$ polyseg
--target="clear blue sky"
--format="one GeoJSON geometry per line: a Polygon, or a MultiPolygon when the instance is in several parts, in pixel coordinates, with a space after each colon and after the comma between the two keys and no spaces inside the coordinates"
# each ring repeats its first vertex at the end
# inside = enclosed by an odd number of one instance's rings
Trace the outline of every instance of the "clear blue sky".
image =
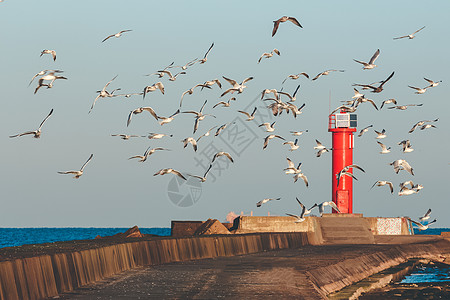
{"type": "Polygon", "coordinates": [[[0,136],[2,153],[0,160],[0,223],[0,227],[81,226],[116,226],[169,227],[171,220],[204,220],[210,217],[223,220],[228,212],[281,215],[298,212],[296,195],[308,206],[331,198],[331,152],[316,159],[314,148],[316,138],[331,148],[331,135],[327,131],[330,91],[332,109],[353,96],[352,83],[369,83],[385,79],[394,70],[395,74],[380,94],[365,93],[379,105],[384,99],[395,98],[400,104],[421,103],[425,105],[402,111],[385,109],[378,111],[365,104],[358,109],[359,129],[372,124],[376,130],[386,129],[388,137],[382,141],[393,148],[391,154],[381,155],[373,130],[356,139],[354,161],[366,170],[354,184],[354,211],[369,216],[409,216],[416,220],[430,207],[438,221],[435,227],[450,227],[447,181],[450,167],[446,149],[450,148],[449,134],[448,37],[450,2],[439,1],[427,6],[417,1],[381,1],[376,3],[359,1],[261,1],[257,4],[240,1],[215,2],[207,1],[22,1],[6,0],[0,4],[0,38],[2,42],[0,59],[2,100],[0,136]],[[125,121],[130,111],[141,106],[151,106],[159,115],[167,116],[177,110],[181,94],[196,84],[216,78],[221,80],[224,88],[199,91],[185,97],[182,110],[198,110],[204,101],[209,100],[204,112],[216,115],[201,122],[195,138],[216,125],[243,119],[236,111],[263,105],[257,96],[265,88],[281,89],[283,79],[290,74],[306,72],[311,76],[330,68],[346,70],[313,81],[302,78],[284,83],[284,90],[292,93],[297,85],[301,85],[296,104],[306,103],[303,114],[295,120],[290,116],[266,117],[264,121],[277,121],[275,133],[294,141],[288,131],[309,129],[309,133],[299,137],[300,149],[291,153],[279,140],[272,140],[266,150],[261,150],[266,134],[257,127],[258,122],[236,122],[249,134],[238,143],[227,130],[221,138],[209,136],[202,139],[196,154],[190,146],[183,150],[181,140],[191,135],[195,119],[189,114],[180,114],[173,122],[162,127],[147,114],[136,115],[128,129],[125,121]],[[153,176],[160,168],[173,168],[185,173],[202,175],[205,169],[197,164],[196,159],[207,165],[210,161],[203,153],[210,145],[230,153],[236,161],[228,166],[223,158],[218,161],[225,169],[197,187],[181,186],[179,195],[197,197],[194,205],[182,208],[173,203],[168,193],[173,175],[153,176]],[[90,115],[88,111],[98,91],[115,75],[119,75],[108,89],[121,88],[124,93],[139,92],[147,85],[162,81],[167,93],[152,92],[146,97],[100,99],[90,115]],[[203,55],[213,41],[215,45],[204,65],[196,64],[174,82],[143,75],[155,72],[174,61],[178,66],[203,55]],[[216,103],[231,97],[219,97],[229,85],[221,76],[240,80],[253,75],[246,89],[229,108],[211,108],[216,103]],[[369,189],[376,180],[392,180],[398,193],[398,183],[409,179],[424,185],[424,189],[412,196],[391,195],[384,187],[369,189]],[[44,69],[61,69],[68,80],[57,81],[52,89],[43,88],[33,95],[37,82],[27,86],[33,75],[44,69]],[[301,169],[311,182],[309,188],[285,175],[286,157],[303,164],[301,169]],[[150,132],[171,133],[174,138],[158,140],[140,138],[124,141],[110,135],[120,133],[144,135],[150,132]],[[10,140],[9,135],[35,129],[53,107],[54,113],[44,126],[41,139],[34,139],[30,135],[10,140]],[[299,28],[290,23],[281,24],[277,34],[271,38],[272,21],[284,15],[296,17],[305,28],[299,28]],[[414,167],[415,177],[402,171],[397,175],[388,163],[402,157],[414,167]],[[145,152],[148,146],[170,148],[171,152],[157,152],[143,164],[128,158],[145,152]],[[440,118],[436,128],[408,134],[408,130],[419,120],[440,118]],[[441,85],[417,96],[407,85],[425,87],[424,77],[444,81],[441,85]],[[79,180],[56,172],[80,168],[92,152],[94,157],[79,180]],[[378,47],[381,52],[374,70],[363,70],[353,59],[368,61],[378,47]],[[416,151],[404,154],[396,143],[408,138],[416,151]],[[281,54],[256,64],[261,54],[278,48],[281,54]],[[281,201],[268,203],[259,209],[255,205],[261,198],[282,197],[281,201]],[[392,38],[410,33],[426,25],[414,40],[392,38]],[[101,42],[106,36],[125,29],[133,30],[120,37],[101,42]],[[54,49],[57,53],[56,63],[49,55],[39,56],[42,49],[54,49]]]}

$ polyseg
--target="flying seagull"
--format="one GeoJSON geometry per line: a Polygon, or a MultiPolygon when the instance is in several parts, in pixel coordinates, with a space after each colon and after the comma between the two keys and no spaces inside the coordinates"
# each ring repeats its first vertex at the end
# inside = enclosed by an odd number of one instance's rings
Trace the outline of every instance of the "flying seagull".
{"type": "Polygon", "coordinates": [[[267,53],[263,53],[260,57],[258,61],[258,65],[264,56],[264,58],[271,58],[274,54],[274,53],[278,55],[279,57],[280,55],[280,51],[276,48],[271,51],[272,52],[267,53]]]}
{"type": "Polygon", "coordinates": [[[404,170],[408,172],[412,175],[414,176],[413,169],[406,160],[400,159],[388,164],[393,166],[396,173],[397,175],[400,170],[404,170]]]}
{"type": "Polygon", "coordinates": [[[399,39],[405,38],[412,39],[414,38],[416,33],[417,33],[426,27],[424,25],[423,27],[417,30],[411,34],[399,37],[393,38],[394,40],[399,39]]]}
{"type": "Polygon", "coordinates": [[[208,50],[205,54],[203,59],[197,61],[201,62],[199,63],[201,64],[205,63],[207,60],[207,56],[213,47],[214,46],[214,42],[213,42],[208,50]]]}
{"type": "Polygon", "coordinates": [[[425,225],[422,224],[418,222],[414,221],[409,218],[407,218],[408,220],[418,226],[420,231],[428,229],[429,225],[431,225],[431,224],[436,222],[438,220],[434,219],[434,220],[430,222],[425,225]]]}
{"type": "Polygon", "coordinates": [[[203,177],[195,175],[187,174],[189,176],[197,178],[202,182],[205,182],[207,178],[207,175],[212,167],[212,164],[210,164],[203,177]]]}
{"type": "Polygon", "coordinates": [[[76,176],[72,177],[78,179],[78,178],[83,175],[83,171],[85,167],[90,161],[93,157],[93,154],[91,154],[87,161],[84,163],[79,171],[60,171],[57,173],[62,174],[73,174],[76,176]]]}
{"type": "Polygon", "coordinates": [[[283,80],[282,84],[284,84],[287,79],[291,79],[295,80],[299,78],[301,74],[302,75],[304,76],[308,79],[309,79],[309,75],[307,73],[303,72],[302,73],[294,74],[290,75],[283,80]]]}
{"type": "Polygon", "coordinates": [[[243,114],[247,116],[246,122],[247,121],[252,121],[255,117],[255,115],[257,108],[256,106],[251,114],[250,114],[244,111],[238,110],[238,112],[243,114]]]}
{"type": "Polygon", "coordinates": [[[143,162],[145,162],[147,160],[148,156],[152,155],[155,151],[160,150],[168,150],[170,149],[160,148],[161,147],[150,149],[152,147],[148,147],[144,154],[145,155],[138,155],[130,157],[129,159],[139,158],[140,160],[138,161],[143,162]]]}
{"type": "Polygon", "coordinates": [[[34,131],[29,131],[19,134],[11,136],[8,136],[11,138],[18,137],[26,135],[33,134],[34,136],[34,138],[40,138],[41,134],[41,129],[43,125],[46,121],[52,114],[53,113],[53,109],[52,108],[50,112],[41,123],[38,129],[34,131]]]}
{"type": "Polygon", "coordinates": [[[364,65],[363,69],[372,69],[376,67],[377,65],[374,64],[374,62],[378,57],[380,55],[380,51],[378,48],[377,50],[373,55],[368,63],[360,61],[353,59],[354,61],[364,65]]]}
{"type": "Polygon", "coordinates": [[[318,205],[319,209],[320,216],[322,217],[324,212],[324,207],[326,206],[330,206],[334,209],[340,213],[341,213],[339,209],[335,203],[331,201],[327,201],[323,202],[318,205]]]}
{"type": "Polygon", "coordinates": [[[54,50],[50,50],[46,49],[42,51],[40,55],[40,57],[45,54],[51,54],[53,58],[54,61],[56,61],[56,51],[54,50]]]}
{"type": "Polygon", "coordinates": [[[276,33],[281,22],[282,23],[288,21],[289,21],[298,26],[301,28],[303,28],[301,24],[299,23],[297,19],[293,17],[284,16],[275,21],[273,21],[274,23],[274,25],[272,33],[272,38],[276,33]]]}
{"type": "Polygon", "coordinates": [[[123,30],[115,34],[110,35],[101,41],[104,42],[109,39],[109,38],[114,37],[118,38],[121,37],[122,33],[128,32],[133,30],[123,30]]]}
{"type": "Polygon", "coordinates": [[[167,169],[162,169],[155,173],[153,176],[159,175],[172,174],[173,174],[185,180],[187,180],[179,171],[169,168],[165,168],[167,169]]]}
{"type": "Polygon", "coordinates": [[[343,72],[346,70],[342,70],[330,69],[331,70],[327,70],[322,72],[318,74],[312,79],[313,81],[318,79],[319,77],[329,75],[330,72],[343,72]]]}
{"type": "Polygon", "coordinates": [[[432,209],[428,209],[428,211],[424,214],[425,215],[421,217],[420,216],[419,221],[421,221],[421,222],[429,219],[430,218],[431,210],[432,209]]]}
{"type": "Polygon", "coordinates": [[[383,186],[388,185],[390,187],[391,195],[393,192],[393,186],[392,182],[388,181],[379,181],[381,180],[377,181],[372,185],[371,189],[375,186],[383,186]]]}
{"type": "Polygon", "coordinates": [[[272,200],[279,200],[282,198],[267,198],[265,199],[264,199],[260,201],[257,203],[256,204],[257,207],[261,207],[262,205],[263,204],[264,204],[272,200]]]}
{"type": "Polygon", "coordinates": [[[389,81],[393,76],[395,72],[392,72],[388,77],[386,80],[382,81],[380,85],[377,87],[372,85],[358,84],[353,84],[353,86],[360,86],[364,88],[372,89],[371,93],[381,93],[379,92],[383,91],[383,85],[389,81]]]}

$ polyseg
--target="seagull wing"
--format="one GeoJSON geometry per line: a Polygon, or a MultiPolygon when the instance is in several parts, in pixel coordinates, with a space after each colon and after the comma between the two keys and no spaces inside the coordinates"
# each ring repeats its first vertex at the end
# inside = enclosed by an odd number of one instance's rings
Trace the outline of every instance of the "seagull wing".
{"type": "Polygon", "coordinates": [[[424,25],[423,27],[417,30],[413,33],[413,35],[417,33],[426,27],[424,25]]]}
{"type": "Polygon", "coordinates": [[[101,41],[103,42],[114,36],[116,34],[111,34],[113,35],[110,35],[103,40],[101,41]]]}
{"type": "Polygon", "coordinates": [[[172,169],[172,173],[173,173],[181,178],[185,180],[187,180],[179,171],[173,170],[172,169]]]}
{"type": "Polygon", "coordinates": [[[380,50],[378,48],[377,50],[371,58],[369,62],[369,64],[373,64],[376,59],[377,59],[380,54],[380,50]]]}
{"type": "Polygon", "coordinates": [[[144,111],[148,111],[157,121],[158,119],[158,117],[155,111],[150,107],[144,107],[142,108],[144,111]]]}
{"type": "Polygon", "coordinates": [[[341,213],[339,209],[335,203],[331,201],[330,200],[329,204],[331,207],[340,213],[341,213]]]}
{"type": "Polygon", "coordinates": [[[53,110],[52,108],[50,112],[41,123],[38,129],[38,131],[39,131],[48,118],[52,115],[53,111],[53,110]]]}
{"type": "Polygon", "coordinates": [[[81,171],[83,171],[84,167],[88,164],[93,157],[93,154],[91,154],[87,161],[83,164],[80,170],[81,171]]]}
{"type": "Polygon", "coordinates": [[[225,76],[221,76],[232,85],[234,86],[237,85],[237,82],[234,80],[227,78],[225,76]]]}
{"type": "Polygon", "coordinates": [[[278,29],[280,22],[280,20],[276,20],[278,21],[274,21],[274,26],[272,32],[272,37],[275,35],[278,29]]]}
{"type": "Polygon", "coordinates": [[[296,25],[302,28],[303,28],[296,18],[292,17],[290,17],[287,19],[296,25]]]}

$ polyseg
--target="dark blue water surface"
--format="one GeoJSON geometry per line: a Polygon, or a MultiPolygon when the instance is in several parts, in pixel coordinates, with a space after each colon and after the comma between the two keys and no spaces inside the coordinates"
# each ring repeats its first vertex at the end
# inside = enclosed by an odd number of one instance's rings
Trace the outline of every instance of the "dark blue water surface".
{"type": "Polygon", "coordinates": [[[441,235],[441,232],[450,232],[450,228],[428,228],[427,230],[419,231],[417,227],[414,228],[414,233],[416,234],[433,235],[441,235]]]}
{"type": "Polygon", "coordinates": [[[400,283],[422,283],[445,282],[450,282],[450,267],[445,265],[428,264],[426,265],[420,265],[409,275],[404,278],[400,283]]]}
{"type": "MultiPolygon", "coordinates": [[[[38,244],[60,241],[94,239],[97,235],[104,236],[110,236],[118,233],[125,232],[128,228],[0,228],[0,248],[6,247],[19,246],[27,244],[38,244]]],[[[170,228],[138,228],[144,234],[153,234],[161,236],[168,236],[172,233],[170,228]]]]}

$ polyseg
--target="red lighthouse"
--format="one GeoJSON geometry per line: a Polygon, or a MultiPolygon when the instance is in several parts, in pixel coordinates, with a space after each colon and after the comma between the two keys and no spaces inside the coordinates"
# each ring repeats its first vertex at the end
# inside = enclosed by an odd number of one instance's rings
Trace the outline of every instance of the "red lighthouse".
{"type": "MultiPolygon", "coordinates": [[[[348,176],[342,176],[338,187],[336,175],[346,166],[353,164],[353,158],[354,138],[353,134],[356,130],[357,122],[357,114],[340,113],[329,115],[329,124],[328,131],[332,133],[332,200],[338,207],[341,213],[353,213],[353,189],[352,178],[348,176]]],[[[337,213],[334,209],[332,213],[337,213]]],[[[349,172],[353,172],[351,168],[349,172]]]]}

